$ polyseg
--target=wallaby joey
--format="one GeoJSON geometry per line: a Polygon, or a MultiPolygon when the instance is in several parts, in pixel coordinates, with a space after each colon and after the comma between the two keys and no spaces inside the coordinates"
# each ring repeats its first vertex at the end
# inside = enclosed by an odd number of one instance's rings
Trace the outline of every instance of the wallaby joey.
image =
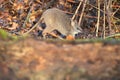
{"type": "Polygon", "coordinates": [[[46,25],[46,27],[43,31],[43,33],[42,33],[45,38],[45,36],[48,32],[49,35],[53,30],[56,30],[62,34],[66,36],[67,39],[74,39],[75,35],[76,34],[80,32],[82,32],[82,28],[80,31],[80,27],[78,31],[78,27],[79,27],[77,23],[77,22],[71,20],[69,16],[63,12],[63,11],[56,8],[52,8],[50,9],[49,9],[44,12],[43,13],[41,17],[40,21],[44,21],[46,25]]]}

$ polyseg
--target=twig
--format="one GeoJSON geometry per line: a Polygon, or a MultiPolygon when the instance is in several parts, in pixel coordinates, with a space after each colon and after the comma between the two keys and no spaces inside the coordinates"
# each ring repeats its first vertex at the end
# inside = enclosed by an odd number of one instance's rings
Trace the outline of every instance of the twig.
{"type": "Polygon", "coordinates": [[[106,19],[105,15],[106,7],[105,3],[106,5],[106,1],[104,0],[104,18],[103,22],[104,20],[103,27],[103,39],[105,39],[105,28],[106,20],[104,19],[106,19]]]}
{"type": "MultiPolygon", "coordinates": [[[[100,9],[99,9],[91,4],[86,3],[80,0],[82,2],[85,4],[92,6],[94,8],[99,10],[104,13],[104,11],[100,9]]],[[[108,16],[114,18],[120,21],[120,19],[114,16],[108,16]]],[[[104,14],[109,14],[107,12],[104,14]]]]}
{"type": "Polygon", "coordinates": [[[77,15],[79,9],[82,3],[83,2],[79,2],[79,4],[76,10],[74,16],[73,14],[72,20],[74,20],[76,15],[77,15]]]}
{"type": "Polygon", "coordinates": [[[100,20],[100,0],[98,0],[98,15],[96,27],[96,37],[98,37],[98,32],[100,20]]]}
{"type": "Polygon", "coordinates": [[[115,12],[114,10],[114,14],[113,12],[112,15],[113,17],[120,9],[119,7],[115,12]]]}
{"type": "Polygon", "coordinates": [[[81,22],[84,12],[86,6],[87,0],[85,0],[82,11],[80,16],[78,25],[80,26],[82,25],[80,25],[81,23],[81,22]]]}
{"type": "Polygon", "coordinates": [[[112,4],[111,0],[109,0],[108,3],[107,7],[106,5],[107,17],[109,29],[109,35],[111,35],[111,9],[110,5],[112,4]]]}
{"type": "Polygon", "coordinates": [[[25,28],[27,22],[30,16],[31,12],[33,8],[33,0],[31,1],[31,5],[32,4],[29,11],[27,16],[24,22],[22,27],[25,28]]]}
{"type": "Polygon", "coordinates": [[[113,34],[109,36],[105,37],[108,38],[115,37],[116,36],[120,36],[120,33],[116,33],[118,34],[113,34]]]}
{"type": "Polygon", "coordinates": [[[10,0],[8,1],[12,4],[14,4],[14,2],[10,0]]]}

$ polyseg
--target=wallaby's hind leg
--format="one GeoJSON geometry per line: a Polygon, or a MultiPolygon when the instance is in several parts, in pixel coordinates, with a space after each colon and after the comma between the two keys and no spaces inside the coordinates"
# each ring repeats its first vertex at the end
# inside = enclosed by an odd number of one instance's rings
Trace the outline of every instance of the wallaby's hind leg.
{"type": "Polygon", "coordinates": [[[47,27],[46,27],[43,32],[42,34],[44,39],[46,38],[46,34],[49,34],[54,37],[61,39],[63,39],[63,38],[51,32],[55,29],[51,29],[47,27]]]}
{"type": "Polygon", "coordinates": [[[42,36],[43,34],[43,38],[46,38],[46,34],[49,33],[50,33],[54,30],[48,27],[46,27],[43,31],[42,36]]]}

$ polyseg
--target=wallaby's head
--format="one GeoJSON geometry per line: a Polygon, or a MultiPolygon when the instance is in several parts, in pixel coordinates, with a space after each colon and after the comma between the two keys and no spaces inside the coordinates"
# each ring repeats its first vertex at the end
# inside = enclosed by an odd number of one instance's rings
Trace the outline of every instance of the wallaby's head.
{"type": "Polygon", "coordinates": [[[82,28],[80,27],[79,26],[77,21],[75,20],[71,20],[71,24],[72,28],[71,32],[74,37],[76,35],[74,34],[82,33],[82,28]]]}

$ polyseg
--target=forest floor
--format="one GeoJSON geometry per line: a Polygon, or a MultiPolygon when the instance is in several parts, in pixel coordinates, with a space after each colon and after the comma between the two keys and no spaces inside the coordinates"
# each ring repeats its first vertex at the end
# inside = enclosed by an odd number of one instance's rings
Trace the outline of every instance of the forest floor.
{"type": "Polygon", "coordinates": [[[0,80],[119,80],[120,78],[120,46],[119,41],[113,40],[106,41],[102,42],[98,41],[99,42],[89,42],[69,41],[46,40],[46,41],[41,40],[37,40],[29,38],[28,39],[24,39],[17,41],[12,42],[10,41],[0,41],[0,80]]]}

